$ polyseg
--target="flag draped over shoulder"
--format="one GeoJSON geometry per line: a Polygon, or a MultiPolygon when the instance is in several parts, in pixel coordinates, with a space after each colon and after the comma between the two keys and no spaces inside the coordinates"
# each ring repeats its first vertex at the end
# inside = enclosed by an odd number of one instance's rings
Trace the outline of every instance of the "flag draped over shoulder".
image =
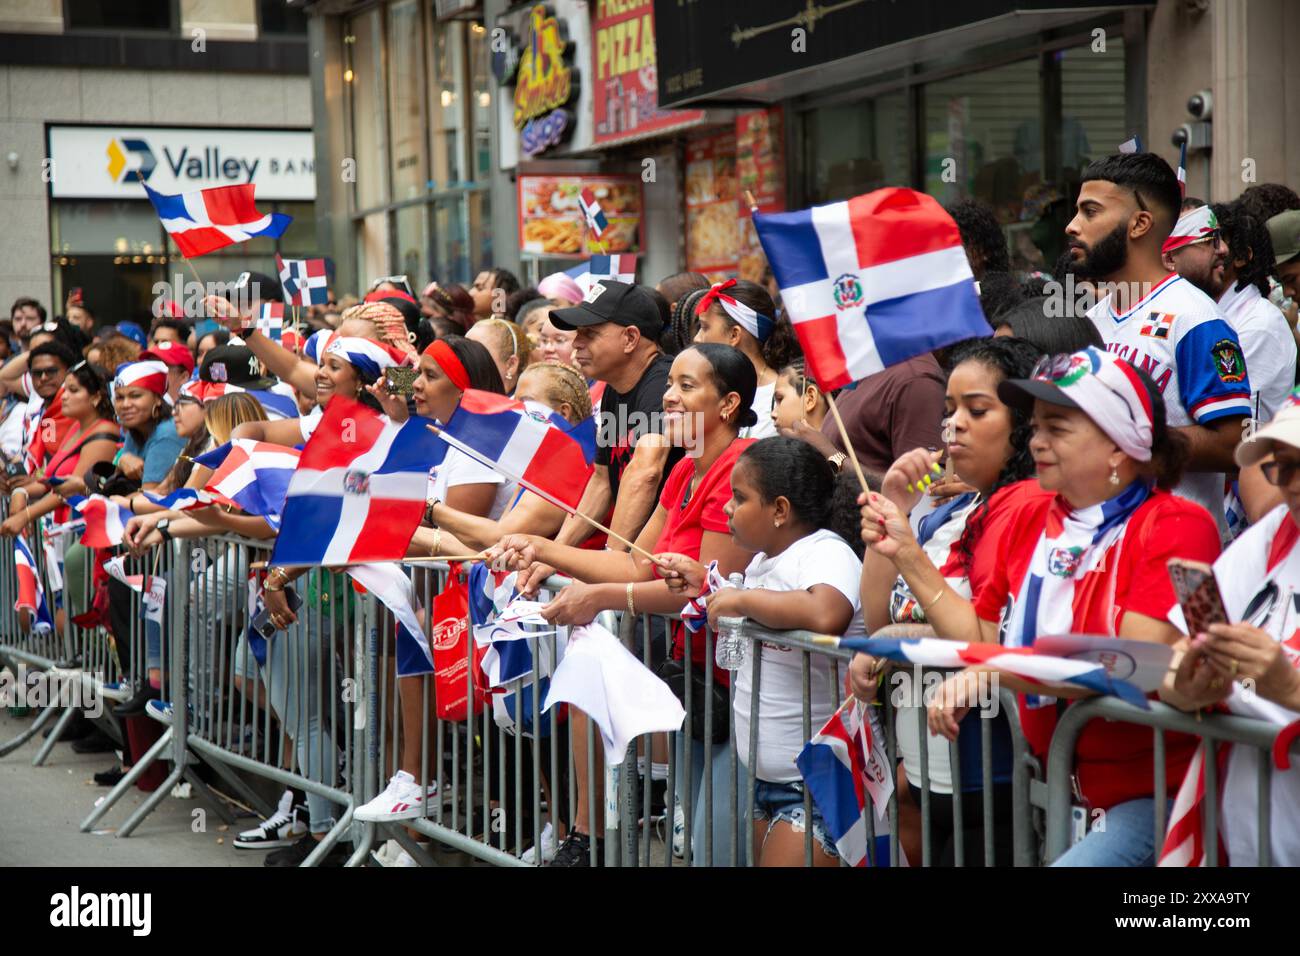
{"type": "Polygon", "coordinates": [[[793,212],[754,214],[753,223],[779,285],[783,302],[802,346],[809,371],[824,390],[840,388],[903,361],[966,338],[988,336],[991,331],[980,306],[968,260],[955,222],[933,197],[906,188],[886,188],[844,201],[793,212]]]}

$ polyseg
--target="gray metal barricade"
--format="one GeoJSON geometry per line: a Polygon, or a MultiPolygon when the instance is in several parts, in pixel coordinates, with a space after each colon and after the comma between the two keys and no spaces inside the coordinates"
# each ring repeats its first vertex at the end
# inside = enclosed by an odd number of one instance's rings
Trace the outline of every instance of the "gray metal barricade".
{"type": "MultiPolygon", "coordinates": [[[[1159,702],[1152,702],[1148,711],[1113,697],[1100,697],[1074,702],[1058,719],[1051,742],[1047,762],[1047,809],[1046,858],[1049,863],[1056,860],[1069,848],[1075,747],[1086,724],[1096,718],[1150,727],[1153,733],[1154,810],[1153,821],[1154,846],[1157,857],[1164,842],[1167,825],[1166,810],[1171,785],[1175,792],[1183,781],[1165,779],[1166,732],[1188,733],[1211,743],[1211,753],[1220,742],[1253,747],[1259,752],[1258,805],[1259,866],[1271,866],[1271,813],[1272,749],[1282,727],[1263,721],[1229,714],[1189,714],[1159,702]]],[[[1218,833],[1217,820],[1220,785],[1216,759],[1205,760],[1204,833],[1218,833]]],[[[1205,840],[1207,865],[1219,866],[1217,839],[1205,840]]],[[[1291,753],[1300,752],[1300,738],[1292,744],[1291,753]]]]}

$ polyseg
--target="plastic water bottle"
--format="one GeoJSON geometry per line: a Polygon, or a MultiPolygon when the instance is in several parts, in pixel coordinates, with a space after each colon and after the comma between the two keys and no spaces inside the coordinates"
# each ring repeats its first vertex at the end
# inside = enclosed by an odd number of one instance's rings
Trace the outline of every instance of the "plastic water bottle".
{"type": "MultiPolygon", "coordinates": [[[[715,662],[718,667],[730,671],[736,671],[742,668],[747,661],[749,641],[743,634],[743,617],[723,617],[718,620],[715,648],[715,662]]],[[[734,571],[729,578],[730,586],[743,589],[744,580],[743,575],[734,571]]]]}

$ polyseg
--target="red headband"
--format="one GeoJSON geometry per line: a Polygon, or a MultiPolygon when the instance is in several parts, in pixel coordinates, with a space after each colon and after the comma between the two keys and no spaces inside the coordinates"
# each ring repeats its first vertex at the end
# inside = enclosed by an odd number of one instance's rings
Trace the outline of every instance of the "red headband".
{"type": "Polygon", "coordinates": [[[448,344],[442,340],[435,340],[425,350],[423,354],[433,359],[449,379],[462,391],[468,390],[471,386],[470,379],[463,364],[448,344]]]}
{"type": "Polygon", "coordinates": [[[720,302],[724,300],[734,301],[731,297],[722,295],[723,291],[736,285],[736,279],[730,278],[723,282],[714,284],[697,303],[696,310],[696,315],[703,315],[715,301],[720,302]]]}

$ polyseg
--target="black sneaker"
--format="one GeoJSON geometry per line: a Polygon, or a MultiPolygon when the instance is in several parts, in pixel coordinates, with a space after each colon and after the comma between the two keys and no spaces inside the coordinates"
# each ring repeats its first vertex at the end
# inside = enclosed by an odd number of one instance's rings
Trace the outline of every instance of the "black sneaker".
{"type": "Polygon", "coordinates": [[[282,796],[275,813],[256,827],[240,832],[233,842],[233,846],[238,849],[272,849],[291,846],[301,837],[307,833],[306,814],[299,815],[298,808],[294,806],[294,791],[286,790],[282,796]]]}
{"type": "Polygon", "coordinates": [[[133,697],[126,701],[113,707],[112,712],[116,717],[130,717],[144,714],[147,705],[151,700],[161,700],[161,693],[159,688],[155,688],[146,682],[136,691],[133,697]]]}
{"type": "MultiPolygon", "coordinates": [[[[547,866],[553,867],[591,867],[591,839],[589,835],[570,830],[569,836],[559,847],[554,858],[547,866]]],[[[598,866],[603,864],[603,840],[596,840],[598,866]]]]}
{"type": "Polygon", "coordinates": [[[94,781],[98,786],[112,787],[117,785],[125,775],[125,772],[120,765],[115,765],[112,769],[92,775],[94,781]]]}
{"type": "MultiPolygon", "coordinates": [[[[299,867],[316,848],[319,842],[309,832],[296,842],[286,847],[271,852],[264,861],[265,866],[278,868],[299,867]]],[[[318,865],[322,867],[343,867],[350,855],[343,844],[336,844],[318,865]]]]}

